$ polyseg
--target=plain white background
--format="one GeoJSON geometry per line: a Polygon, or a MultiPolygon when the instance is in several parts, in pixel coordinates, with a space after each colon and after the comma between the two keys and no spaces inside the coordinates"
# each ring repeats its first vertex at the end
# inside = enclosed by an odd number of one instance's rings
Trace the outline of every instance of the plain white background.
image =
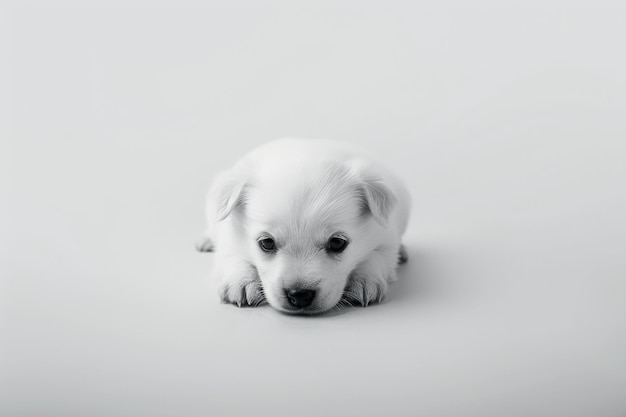
{"type": "Polygon", "coordinates": [[[626,221],[625,165],[626,149],[626,11],[616,2],[428,2],[322,1],[308,4],[293,2],[131,2],[11,2],[0,8],[0,173],[1,255],[0,412],[1,416],[531,416],[622,416],[626,414],[626,221]],[[204,228],[203,200],[212,176],[256,145],[281,136],[322,137],[362,143],[408,181],[415,207],[405,241],[411,257],[386,304],[319,318],[289,317],[266,307],[245,310],[218,303],[211,255],[195,253],[193,244],[204,228]]]}

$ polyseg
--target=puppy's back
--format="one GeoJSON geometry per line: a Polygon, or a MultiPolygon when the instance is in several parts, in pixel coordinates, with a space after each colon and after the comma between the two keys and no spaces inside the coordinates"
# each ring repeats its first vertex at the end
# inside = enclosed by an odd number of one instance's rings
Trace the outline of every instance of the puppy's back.
{"type": "MultiPolygon", "coordinates": [[[[242,169],[250,173],[254,172],[254,176],[258,178],[275,178],[279,176],[295,176],[313,169],[323,163],[337,163],[346,165],[358,172],[367,171],[368,174],[376,177],[389,188],[397,199],[398,204],[394,210],[393,220],[401,234],[406,230],[409,217],[410,205],[410,195],[404,183],[389,169],[360,147],[352,143],[322,139],[306,139],[284,138],[269,142],[251,151],[237,164],[236,168],[242,169]]],[[[295,182],[297,178],[292,178],[295,182]]]]}

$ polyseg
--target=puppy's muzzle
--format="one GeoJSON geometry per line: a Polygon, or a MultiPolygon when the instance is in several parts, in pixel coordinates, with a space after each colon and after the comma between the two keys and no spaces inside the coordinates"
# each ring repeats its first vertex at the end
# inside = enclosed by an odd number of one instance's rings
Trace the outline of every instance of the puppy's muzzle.
{"type": "Polygon", "coordinates": [[[311,305],[316,295],[316,291],[309,289],[284,289],[286,298],[290,306],[298,308],[305,308],[311,305]]]}

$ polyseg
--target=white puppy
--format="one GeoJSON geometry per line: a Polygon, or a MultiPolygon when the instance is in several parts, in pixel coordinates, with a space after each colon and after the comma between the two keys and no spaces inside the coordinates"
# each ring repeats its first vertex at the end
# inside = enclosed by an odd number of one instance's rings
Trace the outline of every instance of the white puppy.
{"type": "Polygon", "coordinates": [[[221,280],[219,292],[223,302],[254,306],[267,302],[279,311],[301,314],[317,314],[340,305],[358,303],[364,306],[382,300],[390,282],[395,280],[397,263],[406,261],[406,254],[400,242],[409,218],[410,197],[403,183],[386,169],[348,144],[323,140],[282,139],[268,143],[254,150],[243,158],[233,168],[217,176],[209,193],[207,212],[209,224],[208,235],[197,245],[200,251],[216,251],[215,273],[221,280]]]}

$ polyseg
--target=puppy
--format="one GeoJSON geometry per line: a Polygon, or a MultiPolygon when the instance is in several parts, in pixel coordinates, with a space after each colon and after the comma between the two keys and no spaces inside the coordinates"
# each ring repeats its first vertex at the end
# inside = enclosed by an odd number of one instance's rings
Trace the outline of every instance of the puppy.
{"type": "Polygon", "coordinates": [[[282,139],[265,144],[243,157],[233,168],[218,175],[209,192],[207,205],[208,235],[196,245],[199,251],[216,251],[215,273],[221,280],[219,294],[223,302],[244,306],[256,306],[266,302],[279,311],[295,314],[318,314],[348,304],[366,305],[383,300],[390,282],[396,279],[396,265],[408,260],[401,239],[409,219],[410,199],[406,187],[397,177],[349,144],[324,140],[282,139]]]}

